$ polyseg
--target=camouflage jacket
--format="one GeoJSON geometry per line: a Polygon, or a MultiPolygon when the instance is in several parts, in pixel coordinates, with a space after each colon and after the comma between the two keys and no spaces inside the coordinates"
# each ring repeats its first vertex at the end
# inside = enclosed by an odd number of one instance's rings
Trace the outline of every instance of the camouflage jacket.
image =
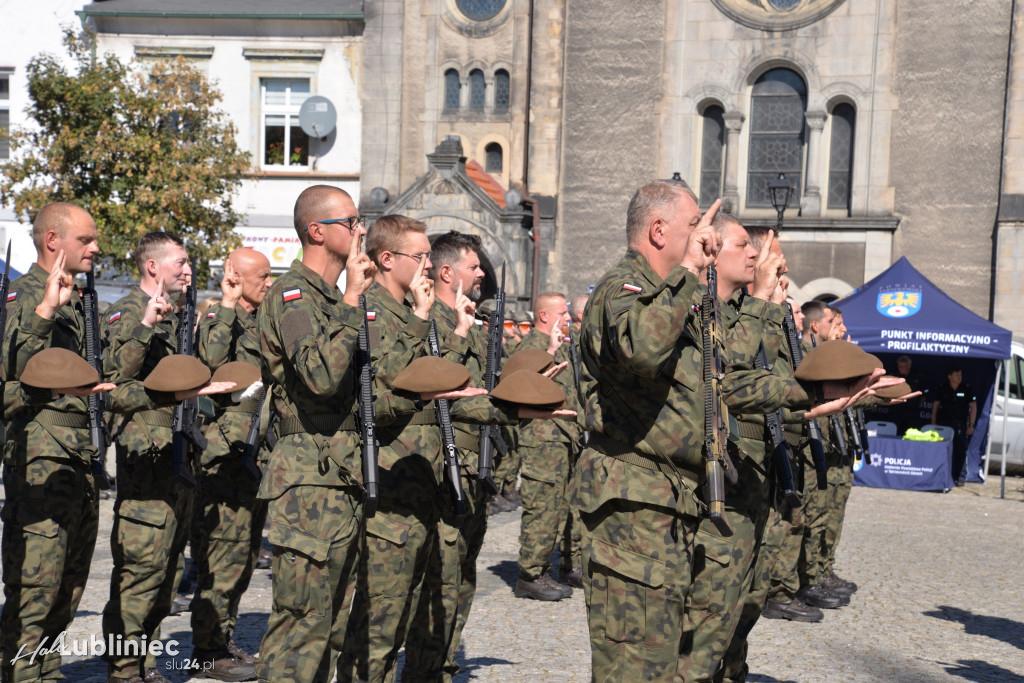
{"type": "Polygon", "coordinates": [[[94,451],[90,442],[88,426],[72,427],[56,425],[50,417],[56,413],[73,414],[88,418],[86,398],[71,396],[62,396],[53,400],[51,391],[32,388],[17,382],[29,359],[39,351],[52,347],[65,348],[85,357],[85,321],[82,302],[77,289],[73,292],[69,303],[59,309],[52,320],[42,319],[35,311],[36,306],[42,301],[46,287],[47,272],[37,264],[33,264],[27,273],[12,282],[8,291],[6,328],[2,351],[4,362],[0,371],[5,382],[4,415],[10,422],[9,429],[16,429],[30,421],[37,421],[63,448],[57,452],[44,454],[50,457],[70,456],[86,462],[94,451]]]}
{"type": "MultiPolygon", "coordinates": [[[[588,376],[585,390],[588,427],[640,452],[660,458],[670,458],[696,482],[702,473],[703,417],[702,338],[698,313],[702,290],[695,275],[677,265],[664,280],[653,271],[641,254],[631,249],[596,285],[585,313],[581,337],[581,356],[588,376]]],[[[809,401],[806,393],[799,384],[772,376],[771,371],[738,369],[728,373],[723,383],[723,393],[730,410],[739,413],[765,412],[788,404],[797,405],[809,401]]]]}
{"type": "Polygon", "coordinates": [[[101,320],[101,330],[106,350],[104,358],[104,379],[117,385],[116,389],[110,392],[110,408],[115,414],[115,433],[119,433],[118,441],[130,451],[140,452],[152,449],[161,450],[170,446],[172,437],[170,422],[175,402],[173,395],[161,392],[151,392],[143,387],[143,381],[162,358],[177,353],[177,317],[173,312],[152,328],[144,326],[142,322],[150,297],[137,285],[124,297],[109,307],[101,320]]]}
{"type": "Polygon", "coordinates": [[[263,382],[271,393],[268,397],[281,419],[282,434],[270,456],[258,493],[262,499],[275,499],[292,487],[303,485],[326,486],[352,486],[362,482],[359,435],[354,426],[354,415],[357,408],[357,379],[354,363],[359,331],[363,324],[363,311],[345,303],[337,286],[296,260],[268,291],[256,316],[259,339],[263,382]],[[350,419],[349,427],[326,433],[315,424],[319,420],[343,422],[350,419]],[[303,427],[291,433],[286,427],[289,423],[303,427]]]}
{"type": "MultiPolygon", "coordinates": [[[[519,444],[528,447],[539,447],[545,442],[582,443],[583,429],[577,421],[557,419],[558,420],[525,420],[519,430],[519,444]]],[[[569,340],[555,352],[554,363],[567,362],[567,367],[554,379],[567,397],[563,408],[576,411],[580,417],[584,412],[580,405],[576,378],[569,354],[569,340]]],[[[516,346],[516,352],[531,349],[547,350],[550,342],[549,335],[534,329],[516,346]]]]}
{"type": "MultiPolygon", "coordinates": [[[[231,393],[212,397],[216,410],[216,417],[207,424],[204,433],[209,443],[201,458],[200,484],[204,487],[230,497],[252,498],[256,494],[257,483],[243,471],[241,459],[251,422],[252,412],[257,406],[257,398],[239,404],[231,401],[231,393]]],[[[247,311],[239,303],[233,308],[226,308],[220,305],[213,306],[199,322],[198,337],[198,357],[213,371],[230,362],[244,361],[260,367],[260,348],[255,314],[247,311]]],[[[239,392],[246,387],[237,387],[239,392]]]]}

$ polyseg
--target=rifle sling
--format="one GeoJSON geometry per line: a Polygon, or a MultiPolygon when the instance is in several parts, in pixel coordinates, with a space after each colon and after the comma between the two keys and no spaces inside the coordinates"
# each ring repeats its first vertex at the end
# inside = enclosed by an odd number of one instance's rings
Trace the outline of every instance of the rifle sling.
{"type": "Polygon", "coordinates": [[[146,411],[140,411],[134,414],[133,419],[145,425],[173,429],[173,415],[170,411],[164,410],[148,410],[146,411]]]}
{"type": "Polygon", "coordinates": [[[458,429],[455,429],[454,434],[455,435],[454,442],[457,448],[476,454],[479,453],[479,435],[471,435],[458,429]]]}
{"type": "Polygon", "coordinates": [[[238,412],[252,414],[259,404],[258,401],[254,399],[250,399],[237,404],[233,404],[224,409],[224,412],[238,412]]]}

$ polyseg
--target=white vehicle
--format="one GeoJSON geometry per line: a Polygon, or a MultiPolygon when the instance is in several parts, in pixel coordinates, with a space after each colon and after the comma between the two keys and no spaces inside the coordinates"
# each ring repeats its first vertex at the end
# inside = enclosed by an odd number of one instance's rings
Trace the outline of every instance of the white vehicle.
{"type": "Polygon", "coordinates": [[[988,466],[990,471],[999,473],[1002,456],[1004,440],[1006,444],[1006,463],[1008,467],[1019,468],[1024,467],[1024,343],[1017,339],[1013,339],[1011,349],[1011,358],[1003,362],[999,377],[992,409],[989,434],[990,441],[988,466]],[[1004,397],[1007,372],[1009,376],[1008,402],[1004,397]]]}

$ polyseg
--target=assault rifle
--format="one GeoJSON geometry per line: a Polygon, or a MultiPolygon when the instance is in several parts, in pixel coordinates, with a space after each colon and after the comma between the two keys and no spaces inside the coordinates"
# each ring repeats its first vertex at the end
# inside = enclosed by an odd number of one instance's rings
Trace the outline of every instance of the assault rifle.
{"type": "MultiPolygon", "coordinates": [[[[501,286],[496,293],[494,309],[489,320],[486,364],[484,378],[484,387],[489,393],[497,385],[501,372],[500,366],[502,353],[505,298],[505,267],[503,263],[501,286]]],[[[498,494],[498,488],[491,476],[496,448],[503,457],[507,455],[508,448],[501,436],[498,426],[487,425],[480,427],[480,435],[478,465],[478,479],[482,481],[490,494],[498,494]]]]}
{"type": "Polygon", "coordinates": [[[871,459],[870,446],[868,440],[868,432],[863,408],[855,407],[853,411],[855,418],[855,428],[859,431],[861,442],[865,455],[865,464],[871,464],[871,459]]]}
{"type": "MultiPolygon", "coordinates": [[[[849,452],[843,430],[842,422],[837,414],[833,414],[829,418],[833,431],[838,452],[841,454],[844,460],[849,457],[849,452]]],[[[812,347],[817,347],[817,341],[812,333],[811,338],[812,347]]]]}
{"type": "MultiPolygon", "coordinates": [[[[447,399],[435,399],[437,422],[440,430],[445,468],[450,487],[455,516],[453,525],[458,528],[462,525],[466,512],[466,505],[464,492],[462,486],[460,465],[456,448],[454,431],[451,419],[449,403],[447,399]]],[[[428,340],[431,356],[440,357],[440,353],[435,321],[431,320],[428,340]]]]}
{"type": "MultiPolygon", "coordinates": [[[[172,422],[172,430],[173,458],[172,462],[173,474],[184,483],[191,487],[195,486],[197,482],[191,470],[190,445],[201,451],[207,447],[207,441],[199,429],[199,407],[197,398],[184,399],[175,407],[172,422]]],[[[177,339],[178,344],[177,353],[187,355],[194,355],[195,349],[196,297],[196,286],[193,280],[188,286],[185,293],[185,305],[178,320],[177,339]]]]}
{"type": "Polygon", "coordinates": [[[359,295],[359,304],[363,312],[363,323],[358,334],[357,347],[358,407],[357,418],[362,446],[363,477],[365,490],[364,513],[365,517],[374,517],[379,500],[378,441],[376,435],[376,420],[373,402],[373,372],[369,342],[369,321],[365,296],[359,295]]]}
{"type": "MultiPolygon", "coordinates": [[[[87,404],[90,432],[90,442],[97,451],[91,458],[91,466],[95,481],[100,490],[110,490],[110,484],[105,465],[105,457],[110,441],[104,416],[103,400],[100,394],[92,394],[87,397],[87,404]]],[[[98,297],[95,287],[95,276],[91,270],[86,273],[87,282],[86,287],[81,293],[84,317],[86,360],[97,372],[102,381],[103,373],[98,313],[98,297]]]]}
{"type": "MultiPolygon", "coordinates": [[[[812,419],[807,421],[811,452],[816,474],[816,485],[819,490],[827,490],[827,468],[820,429],[816,420],[812,419]]],[[[786,310],[784,322],[784,329],[792,361],[794,372],[802,362],[802,351],[798,340],[791,306],[787,301],[784,305],[786,310]]]]}
{"type": "Polygon", "coordinates": [[[260,481],[262,477],[257,461],[257,454],[259,450],[259,434],[262,410],[267,397],[267,391],[265,387],[260,392],[260,396],[250,418],[250,426],[244,444],[244,450],[242,456],[242,462],[248,475],[255,481],[260,481]]]}
{"type": "MultiPolygon", "coordinates": [[[[796,490],[792,468],[793,456],[792,449],[783,432],[781,411],[777,410],[764,415],[765,423],[768,430],[773,462],[778,483],[782,489],[787,504],[792,508],[798,508],[802,506],[800,495],[796,490]]],[[[769,369],[763,342],[759,346],[758,353],[754,363],[755,369],[769,369]]]]}
{"type": "Polygon", "coordinates": [[[870,464],[870,456],[866,451],[865,446],[859,426],[852,407],[845,408],[845,414],[849,428],[853,447],[854,462],[862,461],[866,464],[870,464]]]}
{"type": "Polygon", "coordinates": [[[733,536],[733,530],[724,514],[725,500],[724,476],[728,473],[734,481],[737,475],[726,450],[728,435],[727,421],[728,417],[721,386],[724,376],[721,354],[721,341],[722,327],[717,295],[717,273],[713,263],[707,267],[708,293],[702,297],[703,366],[705,422],[704,437],[705,463],[707,479],[706,490],[709,518],[722,536],[733,536]]]}

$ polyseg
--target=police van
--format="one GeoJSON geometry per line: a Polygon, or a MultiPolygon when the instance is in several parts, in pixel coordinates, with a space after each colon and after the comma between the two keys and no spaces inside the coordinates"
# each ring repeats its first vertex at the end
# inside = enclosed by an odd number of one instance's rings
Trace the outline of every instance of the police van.
{"type": "Polygon", "coordinates": [[[1006,465],[1015,469],[1024,468],[1024,344],[1019,338],[1012,341],[1010,359],[1003,361],[992,409],[989,433],[990,442],[988,468],[990,472],[999,472],[1004,441],[1006,445],[1006,465]],[[1008,399],[1004,398],[1007,374],[1009,378],[1008,399]]]}

